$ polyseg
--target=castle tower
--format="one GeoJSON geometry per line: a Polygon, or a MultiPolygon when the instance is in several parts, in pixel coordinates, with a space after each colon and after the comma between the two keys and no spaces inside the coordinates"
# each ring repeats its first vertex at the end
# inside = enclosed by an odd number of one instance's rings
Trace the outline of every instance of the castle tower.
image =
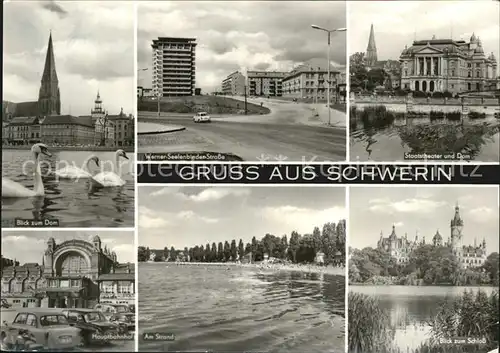
{"type": "Polygon", "coordinates": [[[451,246],[454,253],[459,257],[461,256],[462,244],[462,238],[463,220],[461,219],[459,207],[458,202],[455,207],[455,213],[454,218],[450,221],[451,242],[451,246]]]}
{"type": "Polygon", "coordinates": [[[58,83],[58,79],[55,64],[55,60],[51,32],[49,38],[45,64],[40,86],[38,102],[39,114],[43,116],[54,115],[60,115],[61,111],[60,93],[58,83]]]}
{"type": "Polygon", "coordinates": [[[377,55],[377,51],[375,41],[373,23],[371,26],[368,45],[367,48],[365,58],[367,67],[374,67],[378,60],[377,55]]]}
{"type": "Polygon", "coordinates": [[[94,107],[95,108],[91,110],[91,114],[93,115],[104,114],[104,111],[102,105],[102,100],[101,100],[99,91],[98,90],[96,98],[94,102],[95,103],[94,107]]]}

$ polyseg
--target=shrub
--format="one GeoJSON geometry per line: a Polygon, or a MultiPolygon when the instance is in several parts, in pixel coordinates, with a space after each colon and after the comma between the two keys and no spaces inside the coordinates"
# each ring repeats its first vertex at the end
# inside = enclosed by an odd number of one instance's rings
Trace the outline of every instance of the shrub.
{"type": "Polygon", "coordinates": [[[356,293],[348,293],[348,352],[355,352],[363,353],[372,352],[389,352],[391,347],[394,336],[394,332],[389,329],[390,325],[390,319],[388,313],[380,307],[378,300],[367,295],[356,293]]]}
{"type": "Polygon", "coordinates": [[[468,117],[473,120],[476,119],[482,119],[486,118],[486,114],[485,113],[481,113],[473,111],[470,111],[468,117]]]}
{"type": "Polygon", "coordinates": [[[446,119],[452,121],[460,121],[461,119],[461,112],[459,111],[453,111],[455,112],[450,112],[446,113],[446,119]]]}
{"type": "Polygon", "coordinates": [[[443,92],[443,97],[446,98],[452,98],[453,96],[454,95],[450,92],[448,91],[444,91],[446,92],[443,92]]]}
{"type": "Polygon", "coordinates": [[[441,111],[435,111],[431,110],[430,115],[430,120],[433,121],[437,120],[441,120],[445,118],[445,113],[441,111]]]}
{"type": "Polygon", "coordinates": [[[444,94],[441,92],[433,92],[432,97],[433,98],[444,98],[444,94]]]}
{"type": "Polygon", "coordinates": [[[427,93],[420,91],[414,91],[413,94],[414,97],[417,98],[425,98],[427,97],[427,93]]]}

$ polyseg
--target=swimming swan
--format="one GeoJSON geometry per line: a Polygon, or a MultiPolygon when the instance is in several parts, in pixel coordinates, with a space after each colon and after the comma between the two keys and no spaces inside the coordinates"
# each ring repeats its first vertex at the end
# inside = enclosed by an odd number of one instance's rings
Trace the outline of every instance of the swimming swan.
{"type": "Polygon", "coordinates": [[[106,187],[122,186],[127,183],[121,178],[120,173],[121,175],[120,157],[124,158],[128,160],[129,159],[125,152],[125,151],[121,150],[117,150],[115,154],[116,158],[115,170],[117,170],[118,174],[114,172],[102,172],[94,176],[93,176],[92,180],[98,184],[99,186],[106,187]]]}
{"type": "Polygon", "coordinates": [[[44,188],[43,181],[41,175],[41,170],[39,161],[40,153],[50,157],[51,156],[46,145],[41,143],[38,143],[32,146],[31,150],[35,164],[34,177],[34,185],[33,190],[27,188],[21,184],[17,182],[11,180],[7,178],[2,177],[2,198],[20,198],[27,197],[44,196],[44,188]]]}
{"type": "Polygon", "coordinates": [[[91,155],[84,163],[83,169],[71,165],[55,171],[55,176],[56,174],[59,178],[66,179],[92,178],[92,174],[91,174],[89,165],[92,160],[99,168],[99,159],[97,156],[91,155]]]}

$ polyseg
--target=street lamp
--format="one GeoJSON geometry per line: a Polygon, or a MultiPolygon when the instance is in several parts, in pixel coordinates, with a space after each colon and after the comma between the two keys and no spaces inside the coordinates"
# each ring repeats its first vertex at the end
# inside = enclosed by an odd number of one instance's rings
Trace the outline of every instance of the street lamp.
{"type": "Polygon", "coordinates": [[[328,86],[327,97],[328,119],[328,124],[331,125],[331,117],[330,96],[330,49],[331,37],[331,33],[336,32],[343,32],[347,31],[347,28],[339,28],[330,30],[316,25],[311,25],[312,28],[315,29],[327,32],[328,36],[328,41],[327,62],[327,78],[328,86]]]}

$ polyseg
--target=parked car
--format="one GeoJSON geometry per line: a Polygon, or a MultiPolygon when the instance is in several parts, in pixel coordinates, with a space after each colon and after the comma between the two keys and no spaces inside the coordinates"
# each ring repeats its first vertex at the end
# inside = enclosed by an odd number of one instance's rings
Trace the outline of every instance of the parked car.
{"type": "Polygon", "coordinates": [[[101,311],[108,320],[112,322],[117,322],[123,324],[125,324],[128,330],[135,330],[135,314],[130,312],[128,306],[123,304],[100,304],[95,305],[94,309],[101,311]]]}
{"type": "MultiPolygon", "coordinates": [[[[70,325],[79,329],[82,340],[85,345],[90,345],[92,343],[92,336],[94,333],[103,334],[115,334],[125,332],[127,331],[126,325],[121,325],[117,323],[109,321],[100,311],[92,309],[75,309],[63,309],[62,312],[66,317],[70,325]]],[[[107,343],[107,341],[102,341],[99,343],[107,343]]]]}
{"type": "MultiPolygon", "coordinates": [[[[66,351],[74,349],[81,344],[80,334],[80,330],[74,327],[70,326],[65,316],[62,314],[60,309],[34,308],[21,308],[11,323],[4,321],[2,327],[2,332],[6,332],[6,336],[16,340],[18,345],[20,340],[19,336],[24,337],[24,341],[34,343],[51,352],[58,351],[66,351]]],[[[9,342],[13,344],[16,342],[9,342]]]]}
{"type": "Polygon", "coordinates": [[[193,120],[195,123],[206,122],[211,122],[211,118],[209,114],[206,112],[198,112],[195,116],[194,114],[193,120]]]}

